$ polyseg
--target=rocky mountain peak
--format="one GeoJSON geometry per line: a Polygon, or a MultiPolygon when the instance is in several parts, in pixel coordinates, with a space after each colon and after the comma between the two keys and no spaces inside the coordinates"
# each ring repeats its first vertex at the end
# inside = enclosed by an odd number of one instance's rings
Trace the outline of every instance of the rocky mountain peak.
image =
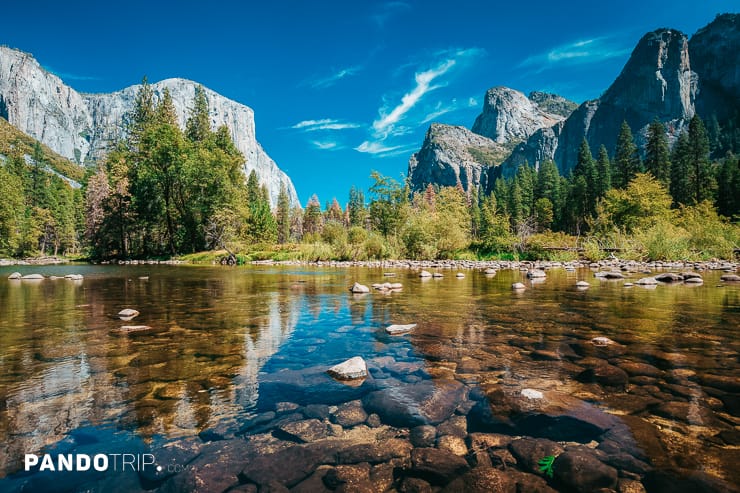
{"type": "Polygon", "coordinates": [[[694,103],[697,86],[697,75],[691,70],[688,39],[685,34],[677,30],[663,28],[646,34],[641,38],[619,76],[601,98],[602,103],[622,107],[627,113],[628,122],[639,123],[657,117],[663,120],[681,119],[689,120],[695,112],[694,103]]]}
{"type": "Polygon", "coordinates": [[[702,118],[709,118],[715,115],[721,120],[733,114],[740,104],[740,14],[723,14],[717,16],[711,23],[699,30],[692,37],[689,43],[689,48],[693,70],[700,75],[697,99],[697,110],[702,118]]]}
{"type": "Polygon", "coordinates": [[[544,93],[536,93],[536,99],[530,99],[521,92],[499,85],[488,90],[485,95],[482,113],[477,117],[471,130],[501,144],[513,144],[527,139],[538,129],[551,126],[565,118],[562,114],[549,112],[545,109],[550,105],[557,107],[554,99],[544,93]],[[545,103],[542,108],[539,103],[545,103]]]}
{"type": "Polygon", "coordinates": [[[509,151],[501,144],[473,132],[464,127],[433,123],[428,130],[421,149],[409,159],[408,176],[413,190],[423,190],[429,183],[441,186],[456,186],[459,182],[466,191],[474,187],[486,186],[487,168],[501,162],[509,151]]]}

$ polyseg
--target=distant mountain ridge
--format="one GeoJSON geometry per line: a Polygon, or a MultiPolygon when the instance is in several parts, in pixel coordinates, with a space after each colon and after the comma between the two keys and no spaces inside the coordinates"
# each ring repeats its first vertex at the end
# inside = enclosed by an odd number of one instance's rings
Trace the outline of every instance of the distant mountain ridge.
{"type": "Polygon", "coordinates": [[[514,147],[538,131],[563,121],[577,105],[557,95],[539,92],[534,92],[528,97],[519,91],[499,85],[486,91],[482,113],[476,118],[471,131],[463,127],[435,123],[430,126],[421,149],[409,159],[408,174],[412,190],[423,190],[429,183],[441,186],[454,186],[459,182],[465,190],[480,187],[486,189],[489,185],[489,170],[503,162],[514,147]]]}
{"type": "MultiPolygon", "coordinates": [[[[482,177],[472,186],[484,186],[489,191],[498,176],[512,176],[518,167],[526,163],[537,168],[544,160],[554,160],[563,176],[575,166],[579,144],[585,137],[594,153],[603,144],[612,155],[622,121],[629,123],[639,147],[644,147],[648,126],[656,117],[665,124],[670,142],[674,141],[696,112],[705,119],[717,117],[721,126],[727,118],[737,118],[740,113],[740,14],[721,14],[690,38],[679,30],[663,28],[647,33],[640,39],[620,74],[600,98],[576,105],[558,96],[532,93],[529,98],[510,88],[495,87],[487,91],[482,113],[476,118],[472,130],[503,146],[508,146],[511,152],[498,163],[477,162],[476,176],[482,177]]],[[[421,150],[411,157],[408,174],[413,190],[423,189],[429,183],[445,186],[447,182],[425,181],[430,177],[444,175],[429,170],[450,168],[449,162],[437,160],[427,149],[433,145],[428,132],[421,150]]],[[[472,155],[471,149],[466,147],[465,152],[472,155]]]]}
{"type": "MultiPolygon", "coordinates": [[[[0,46],[0,113],[15,127],[46,145],[52,150],[82,166],[93,163],[102,158],[114,143],[126,136],[124,117],[132,108],[139,85],[134,85],[109,94],[83,94],[66,85],[60,78],[42,68],[33,56],[18,50],[0,46]]],[[[299,206],[298,198],[292,181],[267,154],[256,139],[253,109],[206,89],[205,93],[208,100],[212,128],[227,124],[237,148],[244,154],[246,161],[243,167],[245,175],[255,169],[261,182],[267,185],[272,204],[276,204],[281,185],[285,185],[292,203],[299,206]]],[[[189,80],[174,78],[151,84],[155,97],[160,98],[165,88],[170,91],[180,124],[184,126],[198,83],[189,80]]]]}

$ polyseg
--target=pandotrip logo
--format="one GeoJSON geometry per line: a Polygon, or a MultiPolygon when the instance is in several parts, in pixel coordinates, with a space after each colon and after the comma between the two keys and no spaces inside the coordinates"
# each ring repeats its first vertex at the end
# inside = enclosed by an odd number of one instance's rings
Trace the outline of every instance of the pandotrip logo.
{"type": "MultiPolygon", "coordinates": [[[[37,470],[41,472],[75,472],[96,471],[100,472],[111,471],[117,472],[122,471],[132,471],[136,472],[143,471],[149,468],[153,468],[156,462],[153,454],[147,453],[137,454],[129,453],[93,454],[95,455],[70,453],[57,455],[45,454],[40,456],[35,454],[25,454],[24,461],[24,467],[25,471],[37,470]]],[[[157,470],[161,472],[161,466],[157,466],[157,470]]]]}

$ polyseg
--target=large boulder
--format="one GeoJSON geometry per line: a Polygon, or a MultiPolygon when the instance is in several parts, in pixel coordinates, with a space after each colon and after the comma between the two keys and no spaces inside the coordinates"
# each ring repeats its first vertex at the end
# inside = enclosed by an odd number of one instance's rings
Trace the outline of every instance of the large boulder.
{"type": "Polygon", "coordinates": [[[438,424],[450,417],[454,412],[465,393],[465,387],[460,383],[454,380],[440,380],[438,381],[423,381],[412,384],[400,384],[370,393],[364,397],[363,402],[366,412],[378,414],[383,422],[394,426],[405,427],[411,427],[427,424],[438,424]]]}
{"type": "Polygon", "coordinates": [[[330,368],[327,373],[333,377],[340,380],[352,380],[364,378],[367,376],[367,366],[364,360],[360,356],[356,356],[345,361],[330,368]]]}

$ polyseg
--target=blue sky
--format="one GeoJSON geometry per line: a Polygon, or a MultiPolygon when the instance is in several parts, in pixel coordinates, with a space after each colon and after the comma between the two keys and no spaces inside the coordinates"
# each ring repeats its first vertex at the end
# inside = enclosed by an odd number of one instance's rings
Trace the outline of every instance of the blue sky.
{"type": "Polygon", "coordinates": [[[502,84],[522,91],[543,90],[557,93],[579,102],[599,96],[618,74],[637,41],[647,31],[669,26],[690,35],[713,19],[716,13],[738,11],[736,0],[613,1],[525,2],[473,1],[377,1],[167,2],[150,1],[104,2],[29,2],[12,1],[3,6],[0,43],[27,51],[73,87],[82,92],[110,92],[138,82],[146,74],[151,82],[171,77],[189,78],[254,109],[259,142],[294,182],[302,204],[315,192],[323,204],[335,196],[344,205],[351,185],[367,189],[371,169],[399,179],[406,173],[409,156],[419,148],[431,121],[472,127],[487,88],[502,84]]]}

